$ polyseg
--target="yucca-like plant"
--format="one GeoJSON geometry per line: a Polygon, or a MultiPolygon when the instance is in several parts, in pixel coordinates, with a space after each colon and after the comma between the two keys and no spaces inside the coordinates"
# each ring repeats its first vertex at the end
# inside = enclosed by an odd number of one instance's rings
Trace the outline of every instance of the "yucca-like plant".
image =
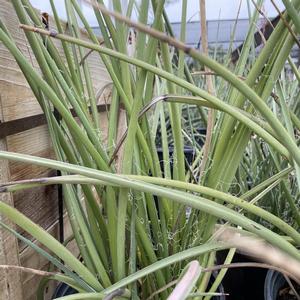
{"type": "MultiPolygon", "coordinates": [[[[179,299],[189,297],[209,299],[213,296],[225,272],[221,270],[209,292],[207,287],[216,251],[233,247],[230,243],[218,242],[214,237],[216,227],[219,233],[226,227],[264,240],[295,261],[300,261],[300,236],[299,232],[300,218],[298,203],[300,154],[297,138],[299,127],[297,97],[300,75],[289,56],[300,28],[297,17],[300,9],[299,1],[284,1],[287,10],[257,57],[253,53],[253,37],[259,12],[253,14],[249,31],[237,64],[233,68],[225,56],[223,65],[184,44],[187,0],[182,1],[182,21],[180,41],[174,38],[164,7],[164,1],[128,1],[127,12],[122,11],[120,0],[113,0],[114,13],[107,12],[102,0],[87,2],[92,6],[104,41],[99,41],[75,0],[65,0],[69,32],[64,34],[53,0],[51,3],[57,30],[45,30],[39,16],[27,0],[12,0],[13,5],[42,72],[42,77],[34,69],[18,48],[4,24],[0,21],[0,39],[17,61],[47,118],[49,130],[57,160],[46,159],[1,151],[0,158],[43,166],[61,171],[63,176],[4,184],[2,190],[8,192],[44,185],[62,184],[64,201],[80,255],[79,259],[45,231],[10,206],[0,202],[0,212],[30,234],[50,251],[44,251],[3,223],[1,225],[51,261],[60,272],[47,277],[69,284],[80,293],[60,299],[102,299],[108,294],[123,298],[145,299],[149,297],[179,299]],[[104,145],[101,133],[96,105],[97,101],[86,57],[92,51],[98,53],[112,80],[112,94],[109,113],[108,140],[104,145]],[[184,60],[189,55],[199,66],[203,65],[213,74],[195,82],[184,60]],[[126,109],[128,128],[121,141],[117,139],[118,110],[121,105],[126,109]],[[194,137],[198,124],[206,124],[207,128],[204,148],[194,137]],[[194,162],[187,166],[184,154],[184,146],[187,142],[195,148],[194,162]],[[134,55],[128,55],[127,44],[130,26],[136,30],[130,35],[135,41],[134,55]],[[284,71],[287,60],[297,78],[292,81],[285,79],[284,71]],[[62,43],[66,60],[62,60],[53,42],[54,37],[62,43]],[[79,24],[83,24],[90,40],[81,40],[79,24]],[[161,167],[157,152],[158,141],[163,153],[163,169],[161,167]],[[135,6],[138,12],[138,22],[129,21],[135,6]],[[172,293],[170,282],[179,278],[179,284],[172,293]],[[170,166],[170,143],[174,149],[173,167],[170,166]],[[148,26],[149,10],[153,11],[152,25],[148,26]],[[52,111],[53,106],[62,119],[57,120],[52,111]],[[72,115],[71,108],[77,113],[77,122],[72,115]],[[182,122],[182,115],[187,116],[187,122],[182,122]],[[122,151],[121,160],[115,161],[122,151]]],[[[231,248],[225,263],[230,263],[235,250],[231,248]]],[[[38,292],[39,300],[43,297],[44,279],[38,292]]],[[[258,0],[256,4],[259,9],[264,1],[258,0]]]]}

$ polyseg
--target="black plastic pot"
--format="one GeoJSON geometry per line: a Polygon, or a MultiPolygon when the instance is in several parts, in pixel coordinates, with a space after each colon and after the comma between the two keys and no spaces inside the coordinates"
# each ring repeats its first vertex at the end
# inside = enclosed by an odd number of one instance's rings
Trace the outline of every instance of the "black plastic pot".
{"type": "MultiPolygon", "coordinates": [[[[53,299],[65,296],[72,295],[78,293],[76,290],[64,283],[60,283],[57,287],[52,297],[52,299],[53,299]]],[[[222,296],[215,296],[211,298],[214,300],[226,300],[226,298],[223,294],[222,296]]],[[[218,287],[217,292],[225,294],[224,293],[224,289],[222,285],[222,284],[218,287]]],[[[215,278],[217,274],[215,273],[213,273],[213,277],[215,278]]],[[[212,279],[209,286],[215,281],[213,280],[212,279]]]]}
{"type": "MultiPolygon", "coordinates": [[[[193,148],[189,147],[185,147],[184,150],[184,154],[186,161],[189,165],[192,164],[193,161],[195,156],[195,151],[193,148]]],[[[160,166],[163,173],[164,172],[163,153],[163,152],[162,148],[158,148],[157,151],[158,157],[160,162],[160,166]]],[[[173,168],[174,162],[173,158],[174,152],[174,148],[170,147],[169,148],[170,167],[172,175],[173,173],[173,168]]]]}
{"type": "Polygon", "coordinates": [[[78,293],[76,290],[64,283],[60,283],[57,287],[52,297],[52,299],[53,299],[65,296],[72,295],[78,293]]]}
{"type": "MultiPolygon", "coordinates": [[[[195,150],[191,147],[184,147],[184,154],[186,159],[188,163],[192,163],[195,154],[195,150]]],[[[161,161],[163,160],[163,150],[162,148],[158,148],[157,151],[160,162],[161,161]]],[[[173,157],[174,149],[173,147],[169,147],[169,152],[170,160],[173,157]]]]}
{"type": "MultiPolygon", "coordinates": [[[[226,300],[264,300],[264,287],[267,270],[262,268],[236,268],[228,269],[224,278],[222,282],[225,292],[229,294],[226,298],[226,300]]],[[[232,263],[247,262],[255,262],[255,260],[247,256],[240,253],[236,252],[233,259],[232,263]]],[[[228,252],[227,250],[217,252],[217,264],[219,265],[223,264],[228,252]]]]}
{"type": "Polygon", "coordinates": [[[266,280],[265,278],[264,293],[264,299],[267,300],[276,300],[280,290],[286,285],[287,285],[287,283],[284,277],[281,273],[278,272],[273,270],[269,270],[267,273],[266,280]]]}

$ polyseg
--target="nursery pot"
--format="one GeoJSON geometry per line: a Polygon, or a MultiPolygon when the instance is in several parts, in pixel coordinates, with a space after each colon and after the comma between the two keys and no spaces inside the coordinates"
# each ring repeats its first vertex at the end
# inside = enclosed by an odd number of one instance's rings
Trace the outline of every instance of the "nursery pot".
{"type": "MultiPolygon", "coordinates": [[[[52,299],[75,294],[79,293],[76,290],[64,283],[60,283],[57,287],[52,297],[52,299]]],[[[226,298],[223,294],[222,296],[215,296],[211,298],[214,300],[226,300],[226,298]]],[[[222,293],[224,293],[224,289],[222,285],[221,283],[217,290],[217,292],[222,293]]],[[[213,279],[210,280],[210,285],[214,282],[214,278],[215,280],[217,274],[215,273],[213,273],[213,279]]]]}
{"type": "Polygon", "coordinates": [[[64,283],[60,283],[57,287],[52,297],[52,299],[53,299],[65,296],[72,295],[78,293],[77,291],[68,285],[64,283]]]}
{"type": "MultiPolygon", "coordinates": [[[[283,275],[279,272],[273,270],[269,270],[266,277],[265,281],[264,290],[264,299],[267,300],[277,300],[281,290],[289,286],[287,282],[283,275]]],[[[291,295],[287,294],[280,299],[295,299],[297,298],[291,295]]],[[[297,284],[292,283],[296,289],[297,289],[297,284]]]]}
{"type": "Polygon", "coordinates": [[[276,300],[280,290],[281,290],[286,283],[286,281],[283,275],[280,273],[273,270],[269,270],[266,277],[265,281],[264,290],[264,294],[265,300],[276,300]]]}
{"type": "MultiPolygon", "coordinates": [[[[191,147],[184,147],[184,155],[186,160],[188,164],[191,164],[193,161],[195,154],[195,150],[191,147]]],[[[158,147],[157,152],[160,163],[160,165],[162,172],[164,172],[163,155],[163,149],[158,147]]],[[[173,159],[174,149],[173,147],[169,147],[169,151],[170,165],[171,173],[173,173],[173,167],[174,163],[173,159]]]]}
{"type": "MultiPolygon", "coordinates": [[[[195,155],[195,150],[191,147],[184,147],[184,154],[186,159],[188,163],[192,163],[194,155],[195,155]]],[[[158,148],[157,151],[160,162],[161,161],[163,160],[163,150],[162,148],[158,148]]],[[[169,152],[170,160],[172,157],[174,152],[174,148],[173,147],[169,147],[169,152]]]]}
{"type": "MultiPolygon", "coordinates": [[[[236,268],[228,269],[224,278],[222,282],[225,292],[229,294],[226,298],[226,300],[264,300],[264,287],[267,270],[262,268],[249,267],[247,268],[236,268]]],[[[234,256],[232,261],[233,263],[252,262],[256,262],[255,259],[240,253],[236,252],[234,256]]],[[[223,264],[228,252],[227,250],[222,251],[217,251],[217,264],[219,265],[223,264]]]]}

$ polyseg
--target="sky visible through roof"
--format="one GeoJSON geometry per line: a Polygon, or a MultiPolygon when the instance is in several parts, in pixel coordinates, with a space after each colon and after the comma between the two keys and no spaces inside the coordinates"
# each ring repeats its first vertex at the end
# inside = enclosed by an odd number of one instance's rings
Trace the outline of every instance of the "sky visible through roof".
{"type": "MultiPolygon", "coordinates": [[[[239,19],[248,18],[248,7],[247,2],[249,1],[252,10],[255,8],[250,0],[206,0],[206,6],[207,20],[217,20],[236,19],[239,5],[241,1],[241,7],[239,15],[239,19]]],[[[181,10],[182,0],[172,0],[172,2],[166,6],[166,10],[171,21],[172,22],[179,22],[181,17],[181,10]]],[[[187,20],[191,21],[195,21],[199,20],[199,0],[188,0],[187,20]]],[[[49,0],[30,0],[33,6],[34,6],[42,11],[51,12],[51,8],[49,0]]],[[[274,17],[277,13],[270,0],[265,0],[263,10],[268,17],[274,17]]],[[[91,9],[83,5],[84,13],[92,26],[98,25],[91,9]]],[[[65,14],[64,1],[60,0],[54,0],[57,8],[62,18],[65,18],[65,14]]],[[[275,0],[275,2],[280,9],[283,9],[283,5],[281,0],[275,0]]],[[[108,4],[108,0],[104,1],[108,4]]],[[[83,4],[84,0],[81,0],[83,4]]]]}

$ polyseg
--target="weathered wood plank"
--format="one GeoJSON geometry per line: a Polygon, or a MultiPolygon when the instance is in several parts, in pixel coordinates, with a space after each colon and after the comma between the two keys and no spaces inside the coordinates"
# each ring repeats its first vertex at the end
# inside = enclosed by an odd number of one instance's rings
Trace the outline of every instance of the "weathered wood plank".
{"type": "MultiPolygon", "coordinates": [[[[20,261],[22,266],[27,267],[48,271],[50,270],[50,265],[48,261],[43,257],[39,255],[32,249],[27,247],[20,254],[20,261]]],[[[23,273],[21,278],[22,284],[26,288],[23,292],[24,299],[35,299],[35,294],[37,285],[41,279],[40,276],[35,275],[28,273],[23,273]]],[[[50,281],[45,290],[45,300],[49,299],[50,300],[55,288],[57,283],[53,281],[50,281]]],[[[72,231],[66,213],[64,216],[64,234],[67,238],[72,235],[72,231]]],[[[59,232],[59,226],[56,220],[46,231],[54,236],[58,236],[59,232]]],[[[76,244],[72,242],[68,244],[68,248],[74,255],[78,255],[79,252],[76,244]]],[[[43,248],[40,243],[34,242],[39,246],[43,248]]]]}
{"type": "MultiPolygon", "coordinates": [[[[15,271],[9,270],[0,271],[0,300],[11,299],[18,300],[22,300],[23,298],[21,280],[21,274],[15,271]]],[[[6,231],[0,227],[0,264],[7,265],[19,265],[19,251],[17,242],[16,238],[11,235],[6,231]]],[[[9,166],[7,161],[0,160],[0,182],[7,182],[10,178],[9,166]]],[[[8,193],[0,193],[0,201],[8,204],[14,206],[12,195],[8,193]]],[[[7,150],[6,140],[0,140],[0,150],[7,150]]],[[[14,228],[14,225],[5,218],[0,215],[0,220],[5,223],[14,228]]],[[[3,119],[2,109],[1,102],[1,96],[0,98],[0,120],[3,119]]]]}
{"type": "MultiPolygon", "coordinates": [[[[6,122],[38,115],[43,112],[31,91],[21,71],[12,56],[2,43],[0,45],[0,122],[6,122]]],[[[57,206],[57,188],[52,186],[35,189],[9,194],[0,194],[0,201],[5,201],[16,208],[57,238],[59,233],[57,206]]],[[[0,139],[0,149],[17,152],[49,158],[55,158],[46,124],[0,139]]],[[[49,264],[46,259],[40,256],[22,243],[18,243],[15,238],[4,231],[0,231],[0,264],[20,264],[25,267],[48,270],[49,264]]],[[[36,288],[40,278],[35,275],[24,273],[20,274],[15,271],[0,272],[0,300],[28,300],[35,299],[36,288]]],[[[38,65],[26,39],[23,31],[19,29],[19,21],[9,0],[0,0],[0,17],[6,25],[14,38],[18,47],[39,73],[38,65]]],[[[41,167],[12,162],[0,161],[0,182],[42,177],[54,175],[53,171],[41,167]]],[[[94,87],[96,95],[104,85],[112,82],[98,53],[92,52],[87,58],[90,68],[94,87]]],[[[101,120],[103,143],[107,141],[107,112],[98,113],[101,120]]],[[[125,129],[126,121],[126,114],[124,110],[120,114],[118,133],[119,137],[125,129]]],[[[97,103],[109,103],[111,95],[110,89],[107,89],[97,103]]],[[[71,236],[71,229],[66,215],[64,220],[65,237],[71,236]]],[[[56,283],[50,282],[45,300],[50,298],[56,283]]],[[[64,57],[60,40],[53,40],[62,58],[64,57]]],[[[74,242],[70,246],[73,253],[79,253],[74,242]]],[[[50,27],[54,28],[54,22],[50,17],[50,27]]],[[[86,35],[82,33],[82,38],[87,39],[86,35]]],[[[18,231],[28,237],[21,229],[18,231]]],[[[62,26],[67,30],[65,22],[62,26]]]]}

